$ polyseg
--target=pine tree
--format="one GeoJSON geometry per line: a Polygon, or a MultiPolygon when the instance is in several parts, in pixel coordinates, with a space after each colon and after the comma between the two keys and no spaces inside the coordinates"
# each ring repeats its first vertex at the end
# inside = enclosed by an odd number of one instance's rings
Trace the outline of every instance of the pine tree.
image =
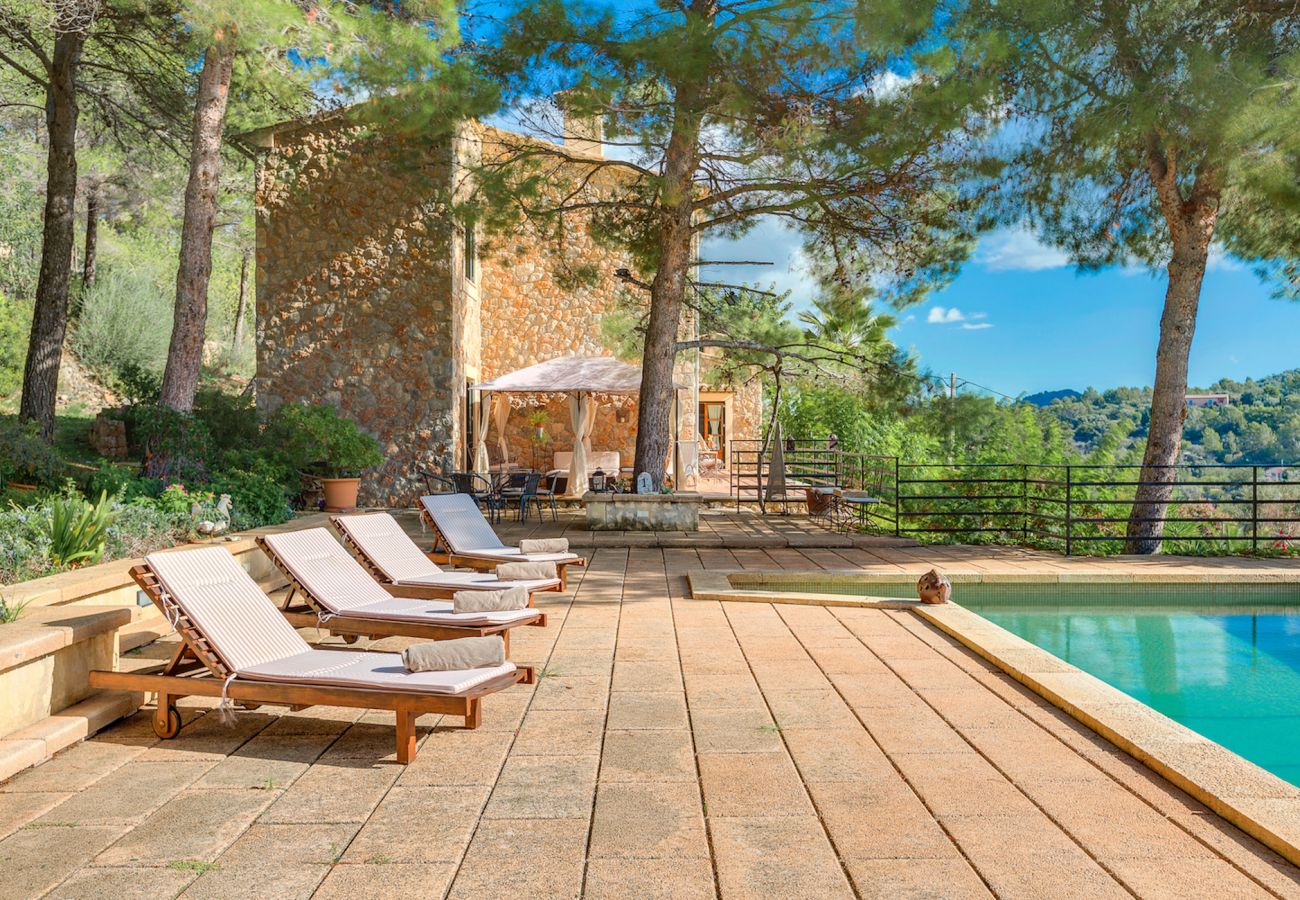
{"type": "Polygon", "coordinates": [[[699,240],[711,236],[738,236],[766,217],[781,218],[804,234],[822,280],[844,293],[889,278],[896,297],[912,296],[949,274],[965,252],[963,202],[947,179],[960,141],[971,136],[984,86],[976,79],[945,79],[952,57],[945,49],[923,51],[934,34],[933,6],[896,0],[801,3],[765,0],[731,3],[701,0],[624,10],[612,4],[542,0],[520,4],[504,21],[489,59],[506,103],[523,109],[529,130],[557,139],[565,129],[528,101],[556,95],[569,121],[599,122],[567,136],[578,143],[561,147],[525,139],[490,156],[476,178],[488,200],[537,222],[587,216],[597,237],[635,258],[639,270],[623,276],[647,292],[635,470],[662,480],[669,445],[675,357],[688,344],[679,340],[683,311],[699,286],[693,275],[699,240]],[[558,196],[546,186],[567,175],[572,185],[558,196]]]}
{"type": "Polygon", "coordinates": [[[968,60],[1004,78],[1013,120],[1004,133],[997,199],[1007,221],[1030,225],[1086,267],[1136,260],[1166,270],[1167,280],[1143,469],[1127,531],[1127,552],[1157,553],[1176,474],[1184,422],[1188,364],[1203,276],[1220,228],[1232,231],[1239,217],[1262,199],[1258,181],[1247,174],[1281,148],[1261,130],[1242,126],[1243,111],[1288,99],[1278,88],[1280,72],[1294,71],[1300,35],[1295,5],[1264,0],[1102,0],[976,0],[951,21],[950,44],[968,60]]]}

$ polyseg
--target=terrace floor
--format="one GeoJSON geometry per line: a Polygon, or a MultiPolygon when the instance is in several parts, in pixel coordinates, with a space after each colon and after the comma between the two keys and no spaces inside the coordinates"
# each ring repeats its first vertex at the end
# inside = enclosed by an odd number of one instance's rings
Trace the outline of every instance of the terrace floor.
{"type": "Polygon", "coordinates": [[[980,548],[598,547],[564,594],[545,595],[550,627],[517,629],[513,656],[540,668],[541,680],[486,699],[482,727],[470,732],[422,718],[420,756],[408,768],[394,764],[392,717],[329,708],[241,712],[230,726],[193,698],[182,702],[194,719],[174,741],[158,742],[144,711],[0,787],[0,897],[283,897],[1071,897],[1300,896],[1300,871],[908,611],[715,603],[688,598],[685,575],[691,570],[828,568],[1017,567],[1119,565],[980,548]]]}

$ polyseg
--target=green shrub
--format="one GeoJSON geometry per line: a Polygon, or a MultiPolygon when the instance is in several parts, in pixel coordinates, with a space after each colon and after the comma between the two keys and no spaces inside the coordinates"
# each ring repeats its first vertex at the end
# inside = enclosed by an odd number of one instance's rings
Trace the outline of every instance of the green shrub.
{"type": "Polygon", "coordinates": [[[147,368],[135,361],[124,362],[115,373],[114,386],[120,396],[131,406],[156,404],[161,396],[162,374],[155,370],[147,368]]]}
{"type": "Polygon", "coordinates": [[[113,504],[106,494],[101,493],[98,502],[91,504],[79,496],[65,496],[55,499],[49,506],[45,521],[45,531],[49,538],[49,557],[54,565],[62,568],[99,562],[103,557],[107,541],[107,533],[117,514],[113,504]]]}
{"type": "Polygon", "coordinates": [[[33,484],[44,487],[57,485],[64,471],[63,464],[53,447],[39,436],[39,427],[35,422],[22,424],[13,419],[0,424],[0,484],[12,481],[33,484]]]}
{"type": "Polygon", "coordinates": [[[206,479],[213,454],[212,440],[206,425],[193,415],[182,413],[164,406],[137,407],[134,412],[134,439],[139,443],[146,461],[146,467],[156,473],[166,483],[179,481],[200,483],[206,479]]]}
{"type": "Polygon", "coordinates": [[[274,469],[264,465],[256,465],[252,470],[234,469],[217,473],[204,488],[216,495],[228,494],[232,503],[230,528],[235,531],[282,523],[292,517],[292,511],[289,506],[286,486],[278,479],[274,469]]]}
{"type": "Polygon", "coordinates": [[[162,490],[162,484],[158,480],[141,476],[132,468],[111,463],[105,460],[100,460],[98,469],[88,477],[86,484],[86,493],[91,496],[104,493],[123,501],[129,501],[141,497],[154,497],[162,490]]]}
{"type": "Polygon", "coordinates": [[[128,366],[156,372],[167,357],[173,318],[173,296],[148,272],[135,266],[105,269],[91,290],[86,293],[71,336],[72,347],[81,361],[95,371],[119,379],[128,366]]]}
{"type": "Polygon", "coordinates": [[[195,504],[203,505],[212,501],[213,497],[212,492],[199,488],[194,490],[187,489],[183,483],[176,482],[166,486],[156,497],[148,501],[148,505],[168,515],[190,518],[195,504]]]}
{"type": "Polygon", "coordinates": [[[118,507],[116,519],[108,530],[105,557],[109,559],[133,558],[183,542],[191,535],[193,523],[188,509],[182,514],[174,514],[158,509],[143,499],[118,507]]]}
{"type": "Polygon", "coordinates": [[[255,405],[251,394],[233,394],[212,388],[205,388],[196,393],[193,416],[205,426],[215,449],[219,451],[257,447],[261,440],[261,429],[255,405]]]}
{"type": "MultiPolygon", "coordinates": [[[[49,522],[54,504],[61,498],[47,499],[43,503],[29,508],[11,508],[0,511],[0,585],[22,581],[54,573],[65,567],[56,562],[50,535],[49,522]]],[[[103,560],[109,560],[138,557],[157,550],[173,546],[187,538],[191,530],[190,515],[178,516],[156,509],[148,501],[126,504],[109,500],[113,518],[104,533],[103,560]]]]}
{"type": "Polygon", "coordinates": [[[35,506],[31,507],[12,507],[0,512],[0,584],[27,580],[48,574],[56,569],[50,558],[50,539],[44,526],[48,513],[48,507],[35,506]]]}
{"type": "Polygon", "coordinates": [[[0,290],[0,398],[12,394],[21,386],[23,369],[25,362],[31,315],[31,308],[7,296],[0,290]]]}
{"type": "Polygon", "coordinates": [[[381,464],[384,458],[379,442],[372,436],[360,431],[351,419],[340,417],[333,406],[292,404],[281,407],[268,427],[269,445],[280,448],[289,462],[298,470],[311,472],[328,477],[355,477],[363,471],[381,464]]]}

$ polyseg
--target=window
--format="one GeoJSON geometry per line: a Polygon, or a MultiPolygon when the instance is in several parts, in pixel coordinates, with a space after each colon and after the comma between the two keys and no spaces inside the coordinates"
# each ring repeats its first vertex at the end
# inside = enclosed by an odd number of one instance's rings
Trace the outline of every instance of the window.
{"type": "Polygon", "coordinates": [[[463,270],[465,279],[472,283],[476,282],[477,256],[476,231],[475,227],[471,226],[465,229],[464,238],[463,270]]]}

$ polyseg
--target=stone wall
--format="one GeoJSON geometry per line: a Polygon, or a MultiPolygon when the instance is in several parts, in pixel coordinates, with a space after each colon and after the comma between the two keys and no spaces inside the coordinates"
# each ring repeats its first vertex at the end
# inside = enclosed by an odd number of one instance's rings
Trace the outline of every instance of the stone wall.
{"type": "MultiPolygon", "coordinates": [[[[636,268],[632,260],[597,242],[589,218],[570,215],[557,229],[524,221],[511,235],[495,237],[480,250],[473,277],[466,277],[465,238],[447,210],[447,195],[466,191],[463,169],[498,146],[500,132],[490,128],[467,128],[458,139],[412,152],[383,137],[371,137],[336,116],[264,131],[257,181],[257,391],[259,406],[268,413],[287,401],[332,404],[380,440],[388,460],[362,481],[363,504],[408,505],[424,486],[418,470],[454,471],[467,466],[466,378],[479,382],[556,357],[609,355],[601,324],[626,298],[627,287],[613,273],[620,267],[636,268]]],[[[629,466],[635,454],[636,407],[633,402],[623,423],[612,406],[602,404],[592,442],[596,450],[617,450],[629,466]]],[[[572,448],[567,398],[548,399],[548,441],[536,458],[547,469],[555,451],[572,448]]],[[[695,434],[694,356],[684,353],[677,370],[682,383],[681,435],[689,441],[695,434]]],[[[532,462],[526,409],[515,409],[508,429],[513,461],[532,462]]],[[[617,190],[619,174],[612,169],[591,178],[591,191],[617,190]]],[[[742,415],[738,407],[733,436],[740,437],[758,415],[742,415]]],[[[587,175],[587,166],[576,162],[555,184],[587,175]]],[[[500,458],[493,426],[488,443],[493,462],[500,458]]]]}
{"type": "MultiPolygon", "coordinates": [[[[490,252],[483,254],[480,288],[482,315],[482,372],[485,380],[559,356],[608,356],[614,353],[602,340],[601,320],[616,308],[627,287],[613,275],[619,267],[636,268],[629,258],[597,244],[592,235],[589,216],[571,215],[555,231],[524,221],[513,234],[492,239],[490,252]]],[[[614,173],[608,171],[593,179],[594,190],[613,190],[614,173]]],[[[484,128],[484,154],[490,154],[498,131],[484,128]]]]}
{"type": "Polygon", "coordinates": [[[453,289],[453,238],[445,211],[435,199],[451,165],[448,146],[429,148],[418,158],[336,120],[275,131],[257,173],[257,390],[259,406],[269,412],[285,402],[329,402],[381,440],[388,461],[363,480],[362,503],[406,504],[421,486],[419,467],[455,467],[464,394],[463,356],[460,347],[464,323],[463,297],[453,289]]]}
{"type": "Polygon", "coordinates": [[[731,435],[732,440],[748,440],[761,439],[765,424],[762,412],[762,383],[757,378],[733,387],[731,435]]]}

